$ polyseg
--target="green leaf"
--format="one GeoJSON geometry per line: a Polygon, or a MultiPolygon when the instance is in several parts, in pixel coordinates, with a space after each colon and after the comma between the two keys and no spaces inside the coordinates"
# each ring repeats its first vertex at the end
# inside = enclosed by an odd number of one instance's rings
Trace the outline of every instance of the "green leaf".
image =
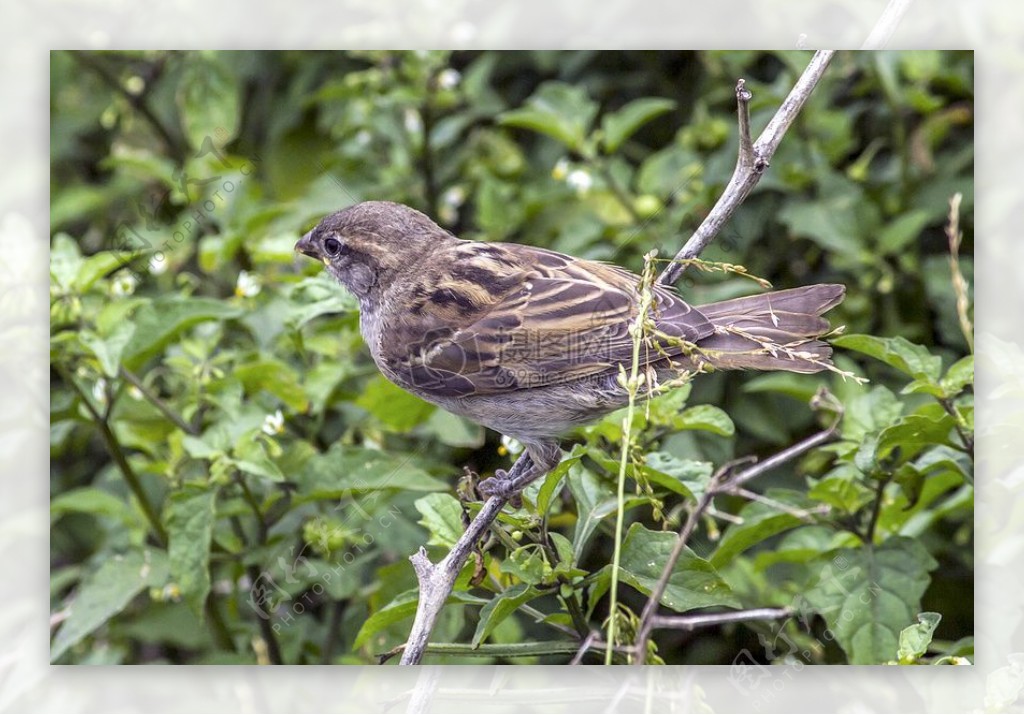
{"type": "Polygon", "coordinates": [[[267,453],[265,442],[255,438],[246,437],[236,444],[233,452],[234,456],[230,461],[242,471],[273,482],[285,482],[286,478],[283,472],[267,453]]]}
{"type": "Polygon", "coordinates": [[[604,145],[607,152],[612,153],[616,151],[623,142],[631,136],[645,124],[659,116],[674,109],[676,105],[674,101],[662,98],[643,98],[632,101],[616,111],[605,115],[602,120],[602,128],[604,136],[604,145]]]}
{"type": "Polygon", "coordinates": [[[124,351],[124,364],[131,369],[136,368],[157,354],[169,343],[184,331],[201,322],[212,320],[224,320],[239,317],[244,313],[243,309],[218,300],[203,298],[184,298],[176,296],[155,300],[140,307],[133,319],[136,327],[135,332],[124,351]]]}
{"type": "Polygon", "coordinates": [[[573,540],[574,551],[577,561],[581,555],[584,547],[600,523],[605,514],[598,510],[601,504],[615,499],[615,495],[608,484],[603,482],[578,460],[571,464],[566,476],[566,482],[577,507],[577,517],[573,540]]]}
{"type": "Polygon", "coordinates": [[[687,409],[680,415],[681,421],[676,425],[680,429],[688,429],[708,431],[723,436],[732,436],[735,432],[734,424],[728,414],[719,408],[712,405],[697,405],[687,409]]]}
{"type": "Polygon", "coordinates": [[[827,251],[855,260],[863,260],[862,255],[865,251],[864,238],[872,233],[872,229],[878,219],[876,207],[861,196],[860,192],[850,191],[813,202],[789,202],[778,214],[778,219],[787,226],[793,234],[810,239],[827,251]]]}
{"type": "Polygon", "coordinates": [[[529,129],[550,136],[574,151],[581,149],[599,106],[589,98],[584,88],[556,81],[550,81],[542,84],[535,94],[528,99],[525,107],[503,113],[498,118],[499,124],[529,129]]]}
{"type": "Polygon", "coordinates": [[[713,470],[712,463],[679,458],[666,452],[651,452],[646,457],[643,473],[649,481],[695,500],[702,496],[708,485],[713,470]]]}
{"type": "Polygon", "coordinates": [[[848,514],[854,514],[871,500],[873,496],[873,492],[856,479],[856,473],[852,474],[844,474],[825,477],[811,488],[807,495],[810,499],[820,501],[830,505],[848,514]]]}
{"type": "Polygon", "coordinates": [[[198,150],[203,148],[204,142],[210,141],[217,147],[223,147],[237,136],[240,115],[238,82],[231,64],[222,60],[218,54],[213,52],[186,54],[185,66],[179,81],[177,100],[185,134],[192,148],[198,150]]]}
{"type": "Polygon", "coordinates": [[[85,259],[77,272],[73,281],[73,287],[80,292],[84,292],[90,288],[100,279],[124,264],[127,257],[112,251],[103,251],[85,259]]]}
{"type": "MultiPolygon", "coordinates": [[[[182,446],[186,453],[190,456],[197,459],[209,459],[225,454],[221,447],[211,444],[203,438],[185,434],[182,438],[182,446]]],[[[216,437],[217,433],[211,433],[210,437],[216,437]]]]}
{"type": "Polygon", "coordinates": [[[900,633],[897,657],[900,664],[913,664],[925,655],[931,643],[934,632],[941,619],[941,615],[934,612],[922,612],[917,615],[917,623],[904,628],[900,633]]]}
{"type": "Polygon", "coordinates": [[[537,589],[527,583],[520,583],[512,586],[491,599],[480,611],[478,624],[472,640],[472,645],[475,649],[490,635],[492,631],[521,606],[542,594],[537,589]]]}
{"type": "Polygon", "coordinates": [[[585,452],[585,447],[579,444],[574,446],[572,451],[567,455],[563,455],[559,464],[546,475],[537,493],[536,501],[537,513],[542,516],[547,514],[556,488],[566,476],[571,468],[579,462],[585,452]]]}
{"type": "Polygon", "coordinates": [[[234,367],[234,376],[240,380],[249,395],[264,390],[278,398],[295,412],[304,412],[308,408],[309,402],[298,375],[290,366],[275,358],[266,357],[234,367]]]}
{"type": "Polygon", "coordinates": [[[868,435],[876,432],[893,423],[902,413],[903,405],[895,395],[886,387],[879,385],[847,402],[842,421],[842,435],[844,439],[856,442],[861,441],[868,435]]]}
{"type": "Polygon", "coordinates": [[[769,372],[746,381],[743,386],[744,391],[750,393],[770,392],[785,395],[793,398],[805,405],[811,400],[820,385],[820,378],[812,375],[783,372],[769,372]]]}
{"type": "Polygon", "coordinates": [[[68,491],[54,497],[50,504],[51,523],[65,514],[72,513],[81,513],[115,519],[132,531],[145,530],[145,523],[141,514],[131,505],[115,495],[94,487],[84,487],[68,491]]]}
{"type": "Polygon", "coordinates": [[[394,624],[411,617],[415,614],[418,601],[418,594],[417,590],[411,590],[397,596],[385,606],[371,615],[365,620],[356,637],[353,644],[354,649],[361,647],[376,633],[394,624]]]}
{"type": "Polygon", "coordinates": [[[80,338],[83,344],[91,350],[96,357],[104,374],[109,377],[117,377],[120,370],[121,358],[135,331],[135,323],[128,321],[116,324],[109,336],[103,337],[88,331],[82,331],[80,338]]]}
{"type": "Polygon", "coordinates": [[[941,357],[931,355],[925,347],[913,343],[901,337],[892,337],[886,338],[868,335],[854,334],[836,338],[832,342],[836,346],[857,351],[875,358],[919,380],[937,381],[941,371],[941,357]]]}
{"type": "Polygon", "coordinates": [[[880,546],[865,545],[857,549],[839,549],[828,554],[820,560],[821,569],[818,580],[804,595],[810,609],[822,615],[852,664],[878,664],[888,662],[898,650],[898,635],[920,610],[920,599],[930,582],[929,572],[937,567],[937,563],[918,541],[904,537],[893,537],[880,546]]]}
{"type": "Polygon", "coordinates": [[[943,398],[947,395],[946,391],[941,385],[934,382],[929,379],[917,379],[907,384],[900,392],[900,394],[928,394],[939,398],[943,398]]]}
{"type": "MultiPolygon", "coordinates": [[[[728,526],[710,559],[710,564],[716,568],[723,568],[732,562],[737,555],[777,534],[800,526],[804,523],[795,515],[764,502],[750,502],[738,513],[743,522],[728,526]]],[[[802,493],[794,490],[771,489],[766,492],[765,496],[776,502],[789,506],[796,510],[813,508],[817,504],[802,493]]]]}
{"type": "Polygon", "coordinates": [[[438,494],[428,494],[415,501],[415,506],[422,516],[418,523],[424,526],[430,535],[428,544],[447,547],[453,546],[463,534],[464,530],[462,519],[462,508],[458,500],[448,494],[438,494]]]}
{"type": "Polygon", "coordinates": [[[205,602],[210,589],[209,561],[211,540],[215,518],[215,507],[216,491],[208,486],[188,485],[171,494],[167,504],[165,521],[169,538],[168,552],[171,577],[178,585],[185,601],[199,618],[203,617],[205,602]]]}
{"type": "Polygon", "coordinates": [[[547,562],[543,550],[536,544],[529,544],[513,550],[501,564],[500,569],[502,573],[507,573],[517,578],[526,584],[535,585],[541,584],[549,580],[553,573],[551,566],[547,562]]]}
{"type": "Polygon", "coordinates": [[[82,252],[75,240],[67,234],[57,234],[50,249],[50,280],[62,289],[83,293],[90,289],[97,281],[125,263],[127,257],[114,251],[102,251],[86,258],[82,258],[82,252]]]}
{"type": "Polygon", "coordinates": [[[948,396],[954,396],[958,394],[968,385],[972,385],[974,381],[974,355],[968,355],[952,365],[948,370],[946,374],[941,381],[942,386],[948,396]]]}
{"type": "Polygon", "coordinates": [[[83,259],[77,243],[72,237],[65,233],[58,233],[52,240],[50,255],[50,276],[53,283],[64,289],[71,289],[74,283],[74,279],[83,263],[83,259]]]}
{"type": "MultiPolygon", "coordinates": [[[[660,603],[678,612],[709,606],[741,606],[732,591],[710,563],[694,554],[687,546],[683,552],[674,568],[660,603]]],[[[622,546],[621,573],[622,580],[645,595],[649,595],[661,576],[661,572],[677,539],[675,532],[661,532],[648,530],[639,523],[632,523],[622,546]]]]}
{"type": "Polygon", "coordinates": [[[892,254],[897,253],[917,238],[930,221],[930,214],[926,211],[919,209],[907,213],[885,226],[878,234],[878,249],[885,254],[892,254]]]}
{"type": "Polygon", "coordinates": [[[315,277],[305,278],[292,288],[288,295],[289,301],[289,309],[287,321],[293,328],[298,329],[315,318],[325,314],[348,313],[355,311],[359,307],[355,297],[328,275],[321,273],[315,277]]]}
{"type": "Polygon", "coordinates": [[[955,425],[955,418],[945,413],[937,419],[932,419],[926,416],[913,414],[902,417],[897,423],[880,431],[876,456],[880,460],[885,459],[899,448],[901,460],[909,459],[924,449],[933,445],[950,443],[949,436],[955,425]]]}
{"type": "Polygon", "coordinates": [[[69,649],[121,611],[146,587],[161,584],[165,581],[167,573],[166,558],[163,552],[146,551],[133,551],[102,560],[101,565],[84,579],[68,608],[69,614],[51,644],[51,662],[56,661],[69,649]]]}
{"type": "Polygon", "coordinates": [[[326,453],[307,460],[291,477],[299,486],[295,499],[296,504],[327,499],[336,499],[351,491],[366,492],[383,490],[426,491],[441,491],[449,489],[449,484],[429,476],[418,464],[416,454],[387,453],[377,450],[348,445],[336,444],[326,453]]]}
{"type": "Polygon", "coordinates": [[[378,375],[369,381],[362,395],[356,400],[356,404],[365,409],[373,415],[386,427],[399,432],[405,432],[426,421],[437,408],[431,404],[393,384],[382,376],[378,375]]]}
{"type": "Polygon", "coordinates": [[[454,447],[475,449],[483,446],[486,437],[484,428],[463,417],[455,415],[442,409],[435,409],[431,413],[423,426],[423,431],[434,437],[443,444],[454,447]]]}

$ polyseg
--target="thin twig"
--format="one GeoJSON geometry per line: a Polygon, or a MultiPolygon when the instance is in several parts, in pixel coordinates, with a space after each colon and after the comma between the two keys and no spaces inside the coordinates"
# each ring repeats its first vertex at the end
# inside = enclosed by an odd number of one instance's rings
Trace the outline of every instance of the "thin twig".
{"type": "Polygon", "coordinates": [[[168,543],[168,535],[156,510],[145,491],[138,476],[132,467],[108,422],[93,405],[81,387],[68,371],[58,363],[53,363],[54,367],[68,385],[76,392],[95,422],[110,454],[140,506],[160,546],[166,547],[168,543]]]}
{"type": "Polygon", "coordinates": [[[581,644],[577,652],[571,660],[569,664],[572,665],[577,665],[581,663],[584,656],[593,646],[600,634],[596,631],[591,631],[581,644]]]}
{"type": "Polygon", "coordinates": [[[674,284],[686,268],[685,261],[695,258],[707,247],[761,178],[782,139],[827,68],[836,51],[818,50],[787,97],[753,145],[749,144],[749,126],[748,105],[751,95],[743,80],[739,80],[736,87],[740,133],[740,146],[736,168],[720,198],[701,224],[661,275],[658,282],[664,285],[674,284]]]}
{"type": "Polygon", "coordinates": [[[759,608],[729,612],[691,615],[667,616],[657,615],[652,620],[653,627],[659,629],[692,630],[696,628],[759,620],[784,620],[794,615],[795,611],[790,607],[759,608]]]}
{"type": "MultiPolygon", "coordinates": [[[[661,574],[650,594],[640,617],[640,623],[634,643],[634,663],[639,665],[644,663],[646,652],[646,643],[654,627],[658,606],[681,555],[699,520],[717,495],[732,492],[751,480],[791,460],[817,446],[830,440],[836,432],[841,418],[842,412],[838,411],[835,419],[829,427],[774,455],[765,460],[731,476],[729,472],[734,463],[724,465],[713,475],[705,492],[687,518],[665,563],[661,574]]],[[[811,401],[812,406],[826,406],[839,409],[839,405],[820,390],[811,401]]]]}
{"type": "Polygon", "coordinates": [[[98,59],[88,52],[73,52],[72,57],[80,63],[91,70],[110,87],[125,97],[131,106],[143,116],[164,141],[173,156],[182,164],[187,157],[187,148],[179,137],[175,136],[154,112],[145,98],[145,93],[135,93],[126,88],[122,82],[98,59]]]}
{"type": "Polygon", "coordinates": [[[190,435],[195,436],[199,434],[199,430],[190,425],[179,415],[175,412],[158,396],[154,392],[144,385],[141,379],[128,369],[121,367],[120,372],[123,378],[133,386],[159,411],[181,430],[190,435]]]}
{"type": "Polygon", "coordinates": [[[869,520],[864,537],[864,543],[869,547],[873,545],[876,530],[884,496],[885,489],[892,479],[891,475],[878,480],[875,491],[875,498],[869,520]]]}
{"type": "Polygon", "coordinates": [[[730,492],[740,487],[751,480],[791,460],[815,447],[830,441],[838,428],[839,420],[838,416],[831,426],[809,437],[733,476],[718,490],[723,493],[730,492]]]}
{"type": "Polygon", "coordinates": [[[814,516],[828,514],[831,510],[830,504],[822,504],[810,509],[800,509],[758,493],[739,487],[735,487],[729,490],[730,494],[747,499],[750,501],[760,503],[771,508],[788,514],[800,520],[815,523],[814,516]]]}

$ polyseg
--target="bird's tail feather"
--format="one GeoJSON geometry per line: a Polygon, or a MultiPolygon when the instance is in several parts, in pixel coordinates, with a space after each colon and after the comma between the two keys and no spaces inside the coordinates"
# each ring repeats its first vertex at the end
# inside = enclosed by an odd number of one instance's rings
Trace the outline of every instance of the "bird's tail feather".
{"type": "Polygon", "coordinates": [[[822,315],[842,301],[846,287],[839,284],[818,284],[746,297],[700,306],[699,310],[715,325],[716,334],[700,341],[701,355],[713,366],[719,369],[783,370],[801,373],[819,372],[831,365],[832,348],[820,338],[830,330],[830,323],[822,315]]]}

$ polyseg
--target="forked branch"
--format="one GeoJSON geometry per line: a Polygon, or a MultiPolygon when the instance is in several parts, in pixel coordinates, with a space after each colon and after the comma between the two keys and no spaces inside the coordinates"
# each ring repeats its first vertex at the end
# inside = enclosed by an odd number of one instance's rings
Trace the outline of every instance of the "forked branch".
{"type": "Polygon", "coordinates": [[[821,49],[815,53],[807,67],[785,100],[756,141],[751,141],[749,118],[749,103],[752,96],[743,79],[737,80],[736,91],[739,133],[739,150],[736,168],[720,198],[687,242],[659,277],[658,282],[665,285],[674,284],[683,273],[689,261],[699,256],[715,237],[756,185],[767,168],[783,137],[794,121],[833,58],[835,51],[821,49]]]}

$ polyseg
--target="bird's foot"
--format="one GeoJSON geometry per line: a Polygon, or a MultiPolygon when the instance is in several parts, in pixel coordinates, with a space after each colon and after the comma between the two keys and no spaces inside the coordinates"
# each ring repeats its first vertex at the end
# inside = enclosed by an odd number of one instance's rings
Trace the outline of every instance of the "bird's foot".
{"type": "Polygon", "coordinates": [[[521,491],[522,487],[515,478],[511,477],[507,470],[495,470],[495,475],[479,483],[477,488],[481,495],[488,497],[496,496],[507,499],[514,508],[522,507],[521,491]]]}

